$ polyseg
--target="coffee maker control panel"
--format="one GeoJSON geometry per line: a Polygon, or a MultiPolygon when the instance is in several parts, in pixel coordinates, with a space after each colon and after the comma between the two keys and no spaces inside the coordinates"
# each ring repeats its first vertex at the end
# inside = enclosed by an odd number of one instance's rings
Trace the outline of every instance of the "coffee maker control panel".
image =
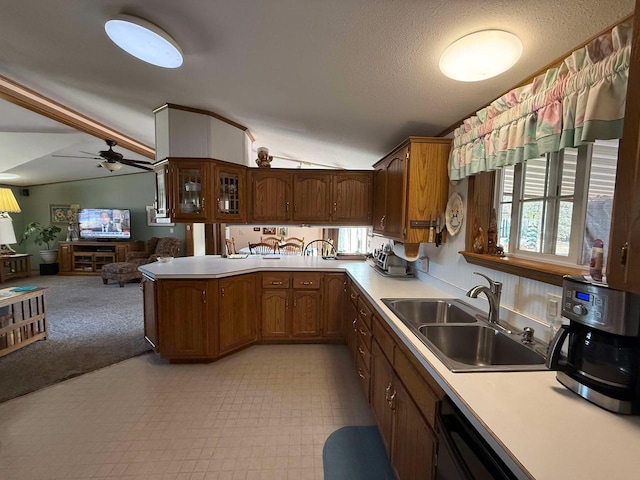
{"type": "Polygon", "coordinates": [[[580,276],[565,276],[563,280],[563,292],[562,315],[571,320],[602,331],[620,335],[638,335],[640,331],[640,296],[609,288],[607,284],[592,282],[580,276]]]}

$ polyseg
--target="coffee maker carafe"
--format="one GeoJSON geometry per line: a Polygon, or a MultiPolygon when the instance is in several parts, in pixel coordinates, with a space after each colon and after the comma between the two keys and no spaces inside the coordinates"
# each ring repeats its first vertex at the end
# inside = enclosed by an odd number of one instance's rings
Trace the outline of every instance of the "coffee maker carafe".
{"type": "Polygon", "coordinates": [[[570,320],[570,325],[565,325],[557,332],[550,345],[547,366],[557,371],[557,380],[569,389],[600,407],[617,413],[640,414],[640,295],[615,290],[600,282],[593,282],[581,276],[564,276],[563,283],[562,315],[570,320]],[[562,356],[562,348],[568,338],[567,356],[562,356]]]}

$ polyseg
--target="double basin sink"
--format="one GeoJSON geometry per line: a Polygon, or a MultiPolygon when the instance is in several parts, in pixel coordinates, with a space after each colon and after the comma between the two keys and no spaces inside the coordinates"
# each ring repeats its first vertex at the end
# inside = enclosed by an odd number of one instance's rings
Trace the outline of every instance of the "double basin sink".
{"type": "Polygon", "coordinates": [[[463,302],[456,299],[381,299],[418,338],[453,372],[546,370],[545,364],[544,346],[536,342],[529,344],[522,343],[522,336],[495,327],[484,319],[481,312],[463,302]]]}

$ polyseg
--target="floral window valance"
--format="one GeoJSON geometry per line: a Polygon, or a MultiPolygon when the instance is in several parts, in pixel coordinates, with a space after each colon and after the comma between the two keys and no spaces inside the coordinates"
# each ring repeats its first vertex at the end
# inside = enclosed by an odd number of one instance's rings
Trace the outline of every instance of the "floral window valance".
{"type": "Polygon", "coordinates": [[[600,139],[617,139],[622,135],[631,46],[632,20],[616,25],[612,30],[572,53],[559,67],[551,69],[534,79],[532,83],[512,90],[464,121],[454,132],[454,139],[449,161],[449,175],[451,180],[457,180],[480,172],[498,169],[568,147],[575,147],[600,139]]]}

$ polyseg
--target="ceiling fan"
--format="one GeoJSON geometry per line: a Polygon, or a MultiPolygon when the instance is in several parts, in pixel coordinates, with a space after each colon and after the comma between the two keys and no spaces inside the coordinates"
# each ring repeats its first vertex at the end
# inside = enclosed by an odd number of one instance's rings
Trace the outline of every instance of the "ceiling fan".
{"type": "Polygon", "coordinates": [[[109,150],[103,150],[98,152],[96,157],[94,153],[81,151],[81,152],[90,155],[94,155],[91,157],[85,157],[61,155],[53,155],[54,157],[75,158],[83,158],[96,160],[100,160],[98,167],[104,168],[111,172],[119,170],[124,165],[125,165],[149,171],[153,171],[153,169],[145,165],[153,165],[151,162],[147,161],[128,159],[124,158],[122,154],[113,150],[113,147],[117,145],[116,141],[107,138],[106,142],[109,147],[109,150]]]}

